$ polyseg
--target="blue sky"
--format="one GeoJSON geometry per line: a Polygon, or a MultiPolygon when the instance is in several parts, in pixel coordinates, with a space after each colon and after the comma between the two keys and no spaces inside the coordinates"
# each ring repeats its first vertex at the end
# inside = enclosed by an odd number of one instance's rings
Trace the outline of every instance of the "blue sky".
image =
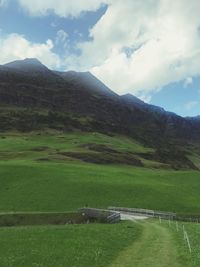
{"type": "MultiPolygon", "coordinates": [[[[14,0],[2,8],[0,8],[0,28],[3,34],[8,34],[17,33],[26,37],[29,41],[37,43],[44,43],[48,39],[55,40],[57,36],[57,31],[62,30],[67,33],[70,50],[74,51],[73,46],[78,42],[90,40],[89,33],[90,28],[93,27],[105,12],[107,7],[106,6],[100,7],[97,11],[93,12],[89,12],[85,11],[81,16],[77,18],[69,17],[65,18],[58,16],[52,12],[46,16],[31,16],[24,10],[21,7],[15,0],[14,0]]],[[[62,47],[60,43],[51,50],[57,53],[62,53],[62,47]]]]}
{"type": "Polygon", "coordinates": [[[199,78],[194,78],[192,84],[191,84],[187,86],[183,83],[185,82],[172,83],[168,85],[163,87],[160,91],[152,95],[151,101],[150,102],[155,105],[161,106],[165,109],[174,112],[183,116],[196,116],[200,114],[200,80],[199,78]]]}
{"type": "Polygon", "coordinates": [[[200,37],[199,30],[200,20],[198,12],[200,5],[199,0],[193,0],[189,2],[185,0],[168,1],[156,0],[149,1],[129,0],[76,0],[72,1],[59,0],[55,1],[49,0],[44,1],[34,0],[0,0],[0,65],[13,60],[29,57],[36,57],[50,68],[66,71],[72,69],[79,71],[89,70],[113,90],[120,94],[131,93],[152,104],[161,106],[168,110],[184,116],[195,116],[200,114],[200,37]]]}

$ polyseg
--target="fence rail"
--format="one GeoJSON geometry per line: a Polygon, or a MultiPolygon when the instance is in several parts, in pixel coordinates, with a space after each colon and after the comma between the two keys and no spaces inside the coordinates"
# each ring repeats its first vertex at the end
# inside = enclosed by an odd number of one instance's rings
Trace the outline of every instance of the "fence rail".
{"type": "Polygon", "coordinates": [[[144,215],[148,217],[160,217],[164,219],[172,219],[172,220],[176,217],[176,213],[169,212],[159,211],[144,209],[133,208],[117,207],[108,207],[108,210],[112,211],[116,211],[126,213],[139,215],[144,216],[144,215]]]}
{"type": "Polygon", "coordinates": [[[121,218],[120,213],[124,213],[132,215],[143,216],[151,218],[158,218],[168,220],[191,222],[195,222],[200,223],[200,216],[184,216],[176,215],[178,214],[172,212],[158,211],[146,209],[131,208],[121,207],[108,207],[108,209],[104,209],[86,208],[82,208],[78,210],[78,212],[85,215],[90,220],[97,220],[101,222],[108,223],[114,223],[119,222],[121,218]]]}

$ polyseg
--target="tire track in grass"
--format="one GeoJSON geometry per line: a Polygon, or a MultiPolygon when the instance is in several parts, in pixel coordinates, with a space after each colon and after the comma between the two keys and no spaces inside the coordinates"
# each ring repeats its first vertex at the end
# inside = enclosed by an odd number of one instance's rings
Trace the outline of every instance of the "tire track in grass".
{"type": "Polygon", "coordinates": [[[150,222],[140,222],[143,228],[143,232],[139,240],[135,242],[130,246],[121,252],[114,262],[109,267],[182,267],[178,261],[176,245],[173,239],[173,236],[170,229],[159,224],[154,222],[150,222]]]}

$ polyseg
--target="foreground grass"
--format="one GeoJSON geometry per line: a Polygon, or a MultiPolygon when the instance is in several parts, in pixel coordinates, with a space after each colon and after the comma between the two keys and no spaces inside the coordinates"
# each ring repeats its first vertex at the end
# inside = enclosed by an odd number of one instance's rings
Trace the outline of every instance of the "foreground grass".
{"type": "MultiPolygon", "coordinates": [[[[199,171],[175,171],[168,169],[154,169],[160,165],[148,162],[149,168],[142,168],[123,165],[101,165],[85,163],[66,157],[54,157],[61,151],[85,151],[89,143],[103,144],[119,151],[138,153],[152,151],[127,138],[111,137],[98,134],[77,134],[64,135],[21,135],[15,134],[4,136],[0,134],[0,212],[33,212],[52,211],[56,212],[73,211],[85,205],[102,208],[109,206],[117,206],[147,208],[158,210],[174,211],[183,214],[199,214],[200,206],[200,184],[199,171]]],[[[172,223],[171,229],[165,222],[161,226],[156,221],[143,223],[122,223],[115,225],[82,225],[0,228],[0,266],[21,267],[37,266],[44,267],[59,267],[64,266],[75,267],[94,266],[92,267],[119,266],[147,266],[162,267],[166,266],[181,267],[195,267],[200,266],[199,244],[200,234],[199,225],[186,224],[193,251],[190,255],[181,233],[177,231],[172,223]]]]}
{"type": "Polygon", "coordinates": [[[142,233],[139,238],[130,245],[124,249],[112,263],[109,267],[130,267],[134,266],[141,267],[165,267],[169,266],[178,267],[196,267],[200,266],[200,249],[199,245],[200,231],[200,225],[191,224],[185,224],[186,228],[191,240],[192,250],[191,254],[188,249],[187,244],[183,239],[182,227],[182,223],[179,222],[179,230],[177,233],[177,227],[175,223],[171,222],[171,224],[165,221],[160,224],[157,220],[148,221],[138,223],[142,228],[142,233]]]}
{"type": "Polygon", "coordinates": [[[30,227],[8,228],[0,228],[0,262],[2,267],[29,267],[33,266],[48,267],[63,267],[67,266],[86,267],[90,266],[97,267],[104,267],[109,265],[117,256],[121,250],[128,246],[133,242],[138,239],[141,233],[141,229],[139,225],[134,225],[131,223],[119,223],[121,224],[109,225],[100,224],[82,225],[72,225],[56,227],[51,226],[45,227],[30,227]]]}
{"type": "Polygon", "coordinates": [[[162,221],[162,225],[156,220],[148,220],[144,222],[126,222],[112,225],[100,224],[79,225],[27,227],[0,228],[0,261],[2,267],[29,267],[33,266],[48,267],[75,266],[80,267],[92,266],[97,267],[130,267],[134,266],[141,267],[196,267],[200,266],[200,249],[199,245],[200,231],[200,225],[194,224],[184,224],[191,241],[192,253],[189,252],[186,242],[183,239],[181,228],[182,225],[179,221],[179,232],[176,231],[176,225],[173,223],[169,226],[168,222],[162,221]]]}
{"type": "Polygon", "coordinates": [[[142,224],[143,230],[142,234],[139,239],[121,253],[119,255],[116,259],[111,265],[111,267],[133,267],[131,266],[144,267],[148,266],[151,267],[168,267],[166,266],[180,267],[182,266],[177,259],[176,247],[173,240],[170,230],[154,222],[146,222],[142,224]]]}
{"type": "MultiPolygon", "coordinates": [[[[177,227],[175,223],[171,223],[171,227],[170,227],[173,232],[173,236],[176,241],[177,252],[177,256],[179,260],[182,264],[181,266],[196,267],[200,266],[200,224],[192,223],[184,223],[178,222],[178,233],[177,231],[177,227]],[[184,227],[187,232],[191,246],[191,252],[190,254],[189,249],[186,240],[184,240],[183,235],[183,225],[185,226],[184,227]]],[[[166,222],[166,226],[167,228],[167,224],[166,222]]]]}

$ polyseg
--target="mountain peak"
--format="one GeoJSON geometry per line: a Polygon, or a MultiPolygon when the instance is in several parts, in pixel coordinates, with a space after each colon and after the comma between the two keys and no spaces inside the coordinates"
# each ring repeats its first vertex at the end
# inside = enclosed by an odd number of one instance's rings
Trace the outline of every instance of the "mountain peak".
{"type": "Polygon", "coordinates": [[[25,62],[23,63],[38,65],[44,65],[36,58],[27,58],[21,61],[25,62]]]}
{"type": "Polygon", "coordinates": [[[34,71],[39,71],[44,70],[42,71],[48,70],[47,67],[42,64],[38,59],[34,58],[27,58],[23,60],[18,60],[5,64],[4,66],[15,69],[20,70],[25,72],[34,71]]]}

